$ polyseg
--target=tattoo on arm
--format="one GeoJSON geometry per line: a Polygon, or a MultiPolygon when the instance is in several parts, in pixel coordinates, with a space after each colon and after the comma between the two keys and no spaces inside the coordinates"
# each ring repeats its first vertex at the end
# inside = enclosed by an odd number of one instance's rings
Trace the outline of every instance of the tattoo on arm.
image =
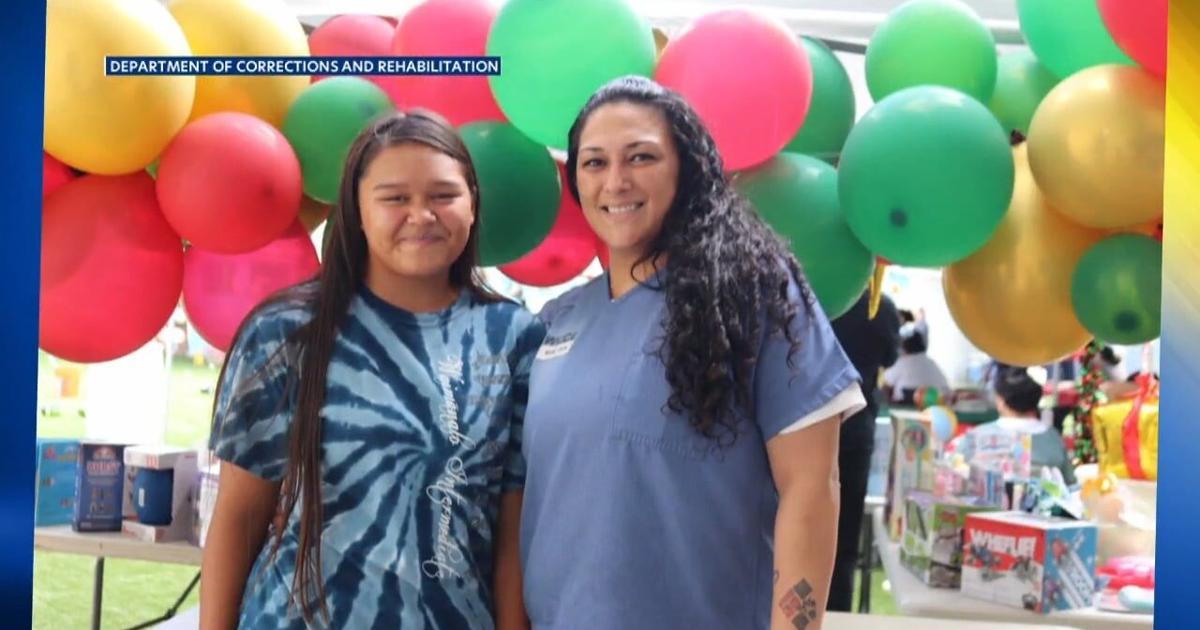
{"type": "Polygon", "coordinates": [[[811,585],[803,579],[785,593],[780,600],[778,605],[785,616],[797,630],[805,630],[816,618],[818,610],[811,585]]]}

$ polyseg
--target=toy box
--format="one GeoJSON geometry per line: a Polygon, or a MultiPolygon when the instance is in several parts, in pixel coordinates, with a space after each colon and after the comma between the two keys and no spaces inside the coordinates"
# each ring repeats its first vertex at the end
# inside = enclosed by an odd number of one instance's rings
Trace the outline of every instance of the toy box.
{"type": "Polygon", "coordinates": [[[1019,512],[971,513],[966,519],[961,589],[965,595],[1041,613],[1090,607],[1094,603],[1096,591],[1095,565],[1097,529],[1092,523],[1019,512]]]}
{"type": "Polygon", "coordinates": [[[996,511],[997,507],[981,504],[977,500],[968,498],[938,497],[926,492],[911,492],[907,499],[900,556],[902,564],[929,586],[948,588],[958,588],[960,584],[963,542],[963,527],[968,514],[984,511],[996,511]]]}
{"type": "Polygon", "coordinates": [[[77,472],[80,441],[69,439],[44,439],[37,439],[37,457],[36,461],[37,483],[35,494],[35,526],[65,525],[72,522],[75,502],[75,484],[77,472]]]}
{"type": "Polygon", "coordinates": [[[193,526],[192,543],[203,547],[206,540],[209,527],[214,510],[219,487],[220,461],[215,459],[210,463],[201,467],[197,498],[193,511],[193,526]]]}
{"type": "Polygon", "coordinates": [[[931,491],[934,486],[934,454],[932,428],[929,418],[915,411],[892,411],[893,444],[885,508],[889,537],[893,540],[898,540],[902,533],[902,525],[906,498],[909,492],[915,490],[931,491]]]}
{"type": "Polygon", "coordinates": [[[72,524],[74,530],[82,532],[120,531],[124,504],[124,490],[125,470],[123,457],[126,444],[84,441],[79,445],[77,473],[75,480],[75,503],[72,524]]]}
{"type": "Polygon", "coordinates": [[[149,542],[184,541],[192,536],[192,505],[195,500],[199,481],[196,451],[162,446],[131,446],[124,450],[124,462],[126,469],[124,488],[124,522],[121,529],[125,534],[149,542]]]}

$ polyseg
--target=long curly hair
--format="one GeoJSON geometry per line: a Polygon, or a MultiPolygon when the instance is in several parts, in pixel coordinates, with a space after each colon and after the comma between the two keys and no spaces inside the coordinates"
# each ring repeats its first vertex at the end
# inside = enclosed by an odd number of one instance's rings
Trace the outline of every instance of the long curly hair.
{"type": "Polygon", "coordinates": [[[568,186],[575,200],[579,201],[576,173],[581,132],[594,112],[605,105],[622,102],[655,108],[665,116],[680,160],[676,195],[659,232],[633,268],[665,258],[665,273],[653,288],[665,292],[664,338],[658,350],[671,391],[667,405],[674,413],[687,413],[691,426],[723,447],[736,441],[741,419],[754,417],[754,367],[765,334],[782,334],[790,345],[788,365],[799,348],[799,332],[791,323],[798,312],[812,313],[814,299],[796,258],[730,183],[712,137],[693,108],[680,95],[644,77],[630,76],[613,80],[592,95],[569,130],[566,170],[568,186]],[[794,283],[799,297],[788,289],[794,283]]]}

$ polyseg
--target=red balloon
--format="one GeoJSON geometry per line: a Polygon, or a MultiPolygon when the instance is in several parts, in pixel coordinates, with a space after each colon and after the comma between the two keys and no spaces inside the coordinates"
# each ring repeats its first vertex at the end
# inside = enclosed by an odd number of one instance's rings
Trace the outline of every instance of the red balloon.
{"type": "Polygon", "coordinates": [[[730,9],[716,12],[700,17],[682,34],[671,40],[663,52],[655,73],[657,82],[681,93],[697,111],[711,133],[728,171],[745,169],[765,161],[780,151],[801,127],[809,109],[812,89],[811,65],[801,41],[776,20],[743,9],[730,9]]]}
{"type": "MultiPolygon", "coordinates": [[[[393,54],[400,56],[486,56],[486,44],[489,31],[498,11],[496,4],[489,0],[427,0],[409,11],[400,21],[391,48],[393,54]]],[[[482,120],[507,121],[492,94],[487,77],[441,76],[424,76],[411,75],[389,77],[384,86],[399,109],[419,107],[431,109],[443,115],[455,126],[482,120]]]]}
{"type": "Polygon", "coordinates": [[[1098,0],[1097,4],[1107,29],[1120,48],[1146,70],[1165,80],[1167,67],[1167,46],[1168,0],[1098,0]]]}
{"type": "Polygon", "coordinates": [[[44,151],[43,154],[43,198],[66,183],[76,179],[77,176],[72,169],[44,151]]]}
{"type": "MultiPolygon", "coordinates": [[[[334,17],[324,22],[309,35],[308,41],[311,55],[343,57],[358,56],[373,57],[390,56],[392,42],[396,28],[393,24],[378,16],[349,14],[334,17]]],[[[387,77],[376,75],[361,77],[386,90],[387,77]]],[[[327,77],[316,74],[312,79],[314,83],[327,77]]]]}
{"type": "Polygon", "coordinates": [[[70,361],[97,362],[117,359],[145,345],[163,329],[178,303],[183,279],[183,252],[181,240],[164,219],[156,199],[154,180],[145,172],[119,176],[87,175],[65,184],[45,200],[43,214],[39,346],[47,352],[70,361]]]}
{"type": "Polygon", "coordinates": [[[306,230],[297,221],[280,237],[262,248],[243,254],[220,254],[193,247],[189,248],[184,257],[183,302],[190,321],[209,344],[225,352],[229,350],[238,327],[255,306],[277,291],[308,279],[318,272],[319,265],[315,248],[306,230]]]}
{"type": "MultiPolygon", "coordinates": [[[[554,286],[569,281],[584,271],[597,256],[597,238],[587,222],[578,203],[573,198],[568,187],[564,182],[558,214],[549,234],[537,247],[514,262],[499,267],[500,271],[513,280],[526,285],[541,287],[554,286]]],[[[559,167],[560,180],[566,181],[561,163],[559,167]]]]}
{"type": "Polygon", "coordinates": [[[226,112],[208,115],[189,124],[177,135],[161,156],[157,182],[158,199],[168,221],[178,234],[195,246],[219,253],[241,253],[258,249],[275,239],[296,220],[300,207],[302,183],[299,161],[284,135],[261,119],[243,113],[226,112]]]}

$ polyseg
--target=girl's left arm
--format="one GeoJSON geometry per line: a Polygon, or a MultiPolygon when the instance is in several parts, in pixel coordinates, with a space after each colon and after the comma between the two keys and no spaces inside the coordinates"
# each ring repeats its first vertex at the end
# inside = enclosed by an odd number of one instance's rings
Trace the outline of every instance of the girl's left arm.
{"type": "Polygon", "coordinates": [[[770,466],[780,499],[775,525],[774,578],[771,619],[771,630],[819,630],[822,625],[835,558],[840,500],[840,484],[838,474],[838,449],[841,422],[836,418],[828,418],[797,431],[778,435],[767,441],[767,449],[770,466]]]}
{"type": "Polygon", "coordinates": [[[494,601],[497,630],[526,630],[530,627],[523,601],[523,587],[519,553],[519,526],[523,493],[519,491],[509,491],[502,496],[495,546],[494,601]]]}

